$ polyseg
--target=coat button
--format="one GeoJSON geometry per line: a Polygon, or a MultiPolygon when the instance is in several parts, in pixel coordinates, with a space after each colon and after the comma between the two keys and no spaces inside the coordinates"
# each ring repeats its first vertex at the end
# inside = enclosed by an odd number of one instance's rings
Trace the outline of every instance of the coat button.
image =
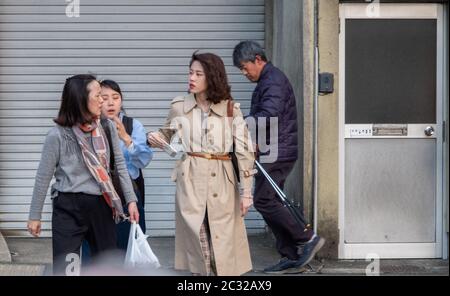
{"type": "Polygon", "coordinates": [[[215,198],[217,198],[218,194],[216,193],[214,193],[213,196],[215,198]]]}
{"type": "Polygon", "coordinates": [[[214,177],[217,175],[214,173],[212,173],[211,176],[214,177]]]}
{"type": "Polygon", "coordinates": [[[184,176],[184,172],[180,175],[184,176]]]}

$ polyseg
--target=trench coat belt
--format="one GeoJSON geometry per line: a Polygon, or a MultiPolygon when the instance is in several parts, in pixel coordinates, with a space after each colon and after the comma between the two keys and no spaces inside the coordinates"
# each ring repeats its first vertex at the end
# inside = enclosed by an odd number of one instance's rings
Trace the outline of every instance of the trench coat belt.
{"type": "Polygon", "coordinates": [[[221,155],[217,154],[201,153],[197,153],[187,152],[186,154],[193,157],[197,157],[204,158],[209,160],[213,159],[214,160],[231,160],[231,156],[229,154],[221,155]]]}

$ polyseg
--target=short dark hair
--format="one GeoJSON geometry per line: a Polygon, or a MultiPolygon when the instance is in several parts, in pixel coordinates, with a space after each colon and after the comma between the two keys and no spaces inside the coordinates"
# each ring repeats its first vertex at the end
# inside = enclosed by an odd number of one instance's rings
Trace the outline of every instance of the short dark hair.
{"type": "MultiPolygon", "coordinates": [[[[118,93],[119,93],[120,96],[123,103],[123,95],[121,91],[120,87],[118,83],[112,80],[106,79],[108,80],[103,80],[100,82],[100,86],[102,87],[109,88],[114,91],[118,93]]],[[[121,110],[125,115],[126,113],[122,103],[121,108],[121,110]]]]}
{"type": "Polygon", "coordinates": [[[104,80],[100,81],[100,86],[103,87],[109,88],[116,92],[121,96],[121,97],[123,101],[123,96],[120,87],[117,82],[107,79],[109,80],[104,80]]]}
{"type": "Polygon", "coordinates": [[[206,79],[207,87],[207,96],[208,100],[216,104],[223,100],[232,99],[231,92],[231,88],[229,84],[224,64],[221,58],[215,54],[209,53],[197,53],[197,51],[193,53],[189,66],[192,66],[193,61],[198,61],[202,66],[204,70],[206,79]]]}
{"type": "Polygon", "coordinates": [[[267,58],[265,52],[260,44],[254,41],[248,40],[247,41],[243,41],[236,45],[233,52],[233,62],[234,66],[240,68],[242,62],[255,62],[257,55],[259,55],[263,61],[267,62],[267,58]]]}
{"type": "Polygon", "coordinates": [[[79,124],[83,124],[91,122],[94,118],[88,109],[88,104],[89,94],[88,85],[93,81],[97,81],[95,76],[88,74],[81,74],[72,76],[66,79],[62,94],[61,103],[58,115],[54,120],[54,122],[62,126],[70,127],[79,124]]]}

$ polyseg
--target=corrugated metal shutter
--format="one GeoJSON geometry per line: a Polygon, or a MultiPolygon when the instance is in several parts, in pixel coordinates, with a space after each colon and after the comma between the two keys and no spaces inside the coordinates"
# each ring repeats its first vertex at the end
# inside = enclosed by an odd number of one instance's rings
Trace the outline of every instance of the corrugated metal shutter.
{"type": "MultiPolygon", "coordinates": [[[[232,65],[232,49],[238,41],[248,39],[264,42],[264,0],[166,0],[144,1],[97,0],[81,1],[80,18],[70,18],[65,15],[66,5],[65,0],[0,0],[0,230],[8,236],[25,236],[27,219],[33,184],[45,135],[53,124],[52,119],[56,116],[59,105],[59,98],[66,76],[89,72],[97,74],[99,78],[110,78],[119,82],[124,92],[124,105],[128,114],[140,120],[148,130],[153,130],[162,124],[168,112],[171,98],[186,91],[189,57],[195,49],[214,52],[224,58],[232,85],[233,94],[236,100],[242,103],[244,114],[248,111],[253,85],[247,82],[232,65]]],[[[174,185],[169,178],[174,162],[164,152],[156,152],[154,160],[144,172],[147,192],[146,216],[149,235],[160,236],[174,234],[174,185]]],[[[264,231],[264,223],[256,212],[252,210],[246,221],[249,233],[264,231]]],[[[43,236],[50,236],[51,222],[51,202],[47,196],[43,217],[43,236]]]]}

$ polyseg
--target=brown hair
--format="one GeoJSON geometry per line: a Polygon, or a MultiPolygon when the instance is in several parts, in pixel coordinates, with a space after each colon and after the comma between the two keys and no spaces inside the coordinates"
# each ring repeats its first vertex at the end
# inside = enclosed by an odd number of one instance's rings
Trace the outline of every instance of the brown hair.
{"type": "Polygon", "coordinates": [[[207,91],[206,91],[208,100],[215,104],[219,103],[220,101],[225,100],[232,99],[231,92],[231,88],[228,82],[224,64],[221,58],[215,54],[209,53],[201,53],[200,55],[197,51],[193,53],[189,66],[191,66],[194,61],[198,61],[202,66],[204,70],[206,79],[207,87],[207,91]]]}

